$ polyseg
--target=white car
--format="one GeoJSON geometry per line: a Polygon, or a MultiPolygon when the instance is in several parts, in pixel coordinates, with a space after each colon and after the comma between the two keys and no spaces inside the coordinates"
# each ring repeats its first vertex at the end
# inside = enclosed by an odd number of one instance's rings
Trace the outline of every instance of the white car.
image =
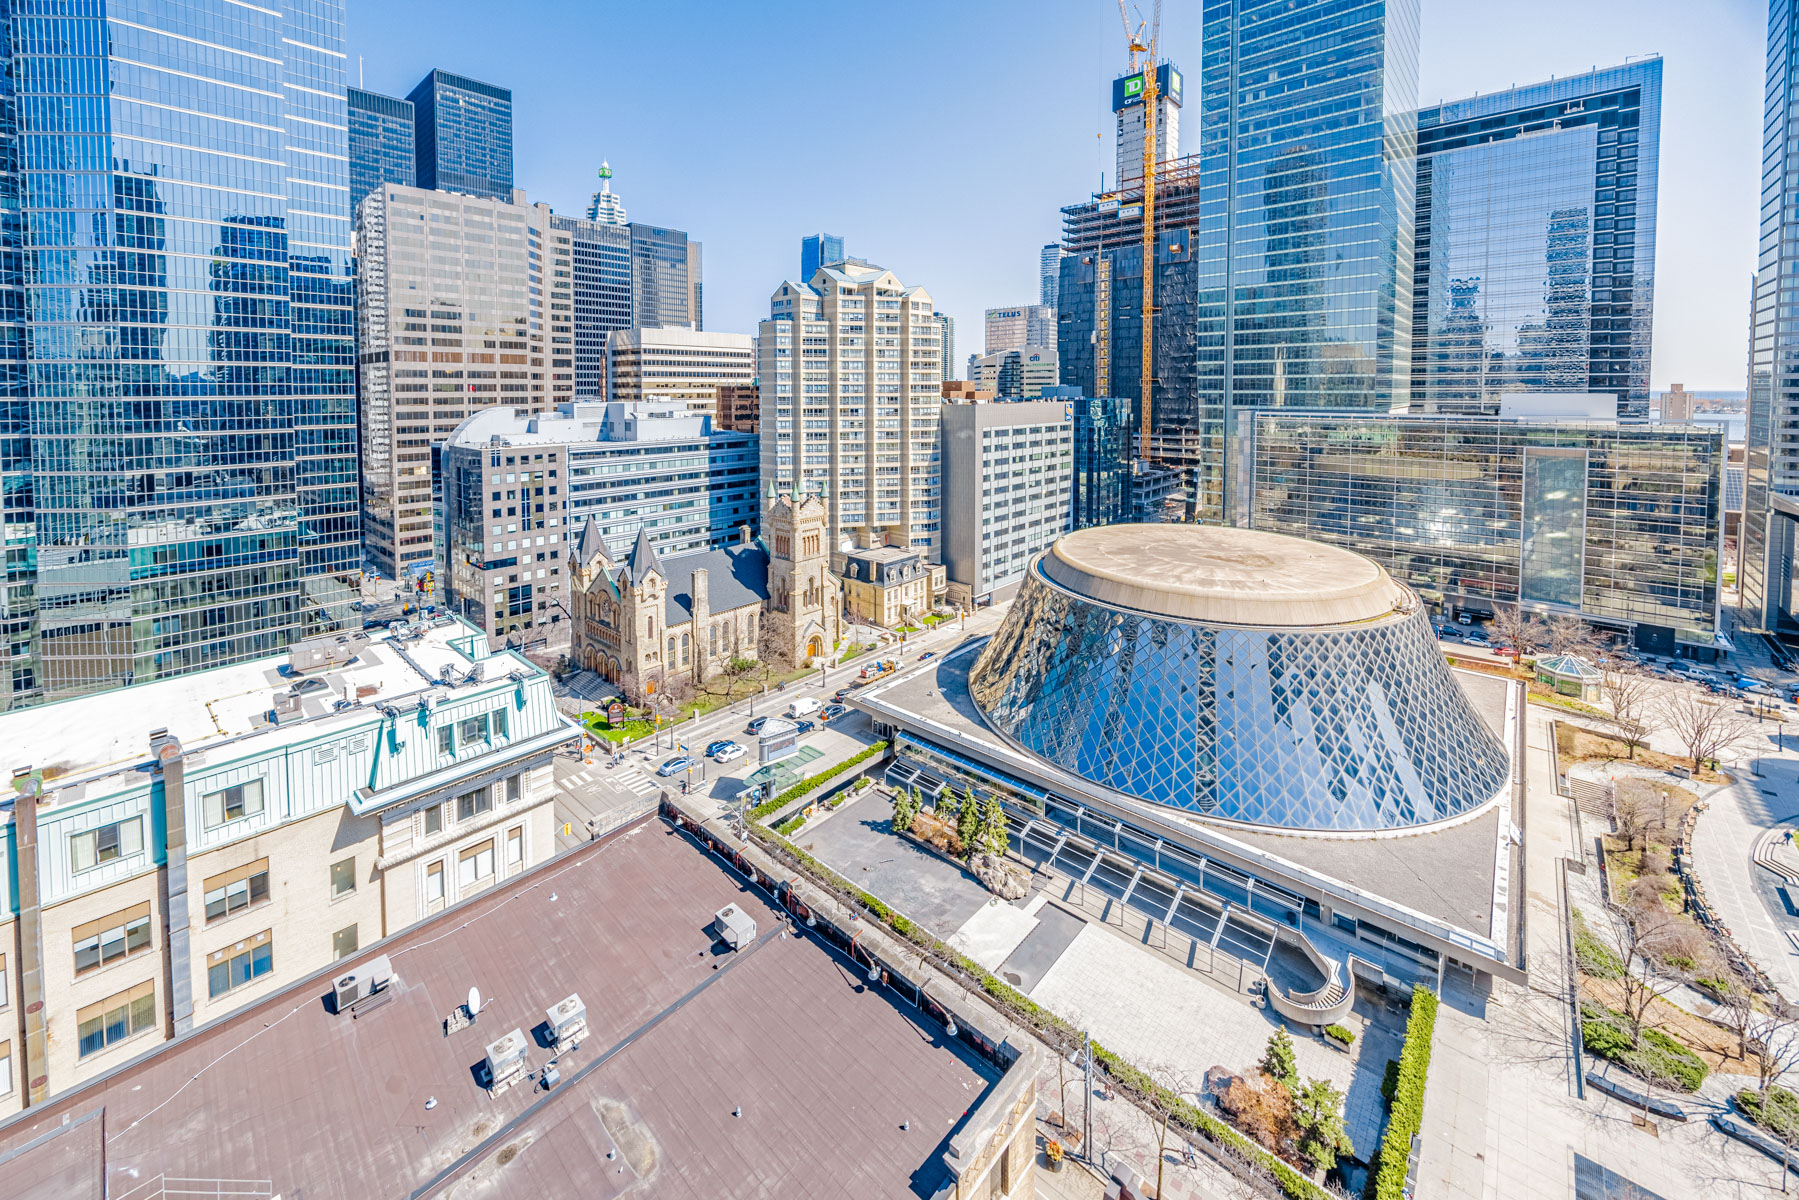
{"type": "Polygon", "coordinates": [[[724,764],[736,761],[744,757],[747,751],[741,744],[732,743],[717,751],[713,756],[715,762],[724,764]]]}

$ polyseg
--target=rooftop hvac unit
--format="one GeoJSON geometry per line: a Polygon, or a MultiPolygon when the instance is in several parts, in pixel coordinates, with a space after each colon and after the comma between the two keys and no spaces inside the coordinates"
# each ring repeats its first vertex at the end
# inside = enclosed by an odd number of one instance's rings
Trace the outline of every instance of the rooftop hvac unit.
{"type": "Polygon", "coordinates": [[[301,711],[301,696],[290,692],[283,692],[275,694],[274,701],[274,712],[279,716],[285,716],[297,714],[301,711]]]}
{"type": "Polygon", "coordinates": [[[333,985],[336,1012],[340,1014],[349,1013],[353,1017],[391,998],[390,986],[393,978],[391,960],[383,954],[336,978],[333,985]]]}
{"type": "Polygon", "coordinates": [[[527,1053],[528,1045],[524,1033],[517,1027],[486,1047],[485,1062],[489,1078],[489,1090],[491,1094],[497,1094],[524,1079],[528,1073],[527,1053]]]}
{"type": "Polygon", "coordinates": [[[574,1050],[588,1032],[585,1007],[578,994],[572,994],[563,1000],[546,1010],[547,1021],[552,1031],[559,1050],[574,1050]]]}
{"type": "Polygon", "coordinates": [[[715,925],[719,938],[733,950],[740,950],[754,941],[758,933],[755,919],[732,903],[715,913],[715,925]]]}

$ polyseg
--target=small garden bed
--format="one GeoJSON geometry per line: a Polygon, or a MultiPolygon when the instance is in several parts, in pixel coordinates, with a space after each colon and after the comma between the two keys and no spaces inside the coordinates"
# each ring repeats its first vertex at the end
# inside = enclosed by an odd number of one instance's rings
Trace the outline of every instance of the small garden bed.
{"type": "MultiPolygon", "coordinates": [[[[1556,724],[1557,755],[1564,768],[1569,764],[1579,762],[1598,762],[1633,761],[1644,766],[1669,772],[1690,773],[1691,761],[1684,757],[1671,755],[1642,746],[1637,747],[1633,756],[1630,747],[1621,738],[1559,720],[1556,724]]],[[[1696,778],[1708,782],[1723,782],[1727,777],[1709,769],[1699,772],[1696,778]]]]}
{"type": "Polygon", "coordinates": [[[1662,1031],[1645,1027],[1634,1037],[1625,1016],[1605,1006],[1592,1002],[1583,1002],[1581,1006],[1583,1043],[1590,1054],[1613,1062],[1648,1082],[1688,1092],[1698,1091],[1707,1075],[1706,1065],[1691,1049],[1662,1031]]]}
{"type": "Polygon", "coordinates": [[[1775,1085],[1769,1088],[1766,1105],[1761,1092],[1755,1089],[1747,1089],[1737,1092],[1733,1097],[1734,1106],[1757,1125],[1790,1142],[1799,1141],[1799,1097],[1787,1088],[1775,1085]]]}

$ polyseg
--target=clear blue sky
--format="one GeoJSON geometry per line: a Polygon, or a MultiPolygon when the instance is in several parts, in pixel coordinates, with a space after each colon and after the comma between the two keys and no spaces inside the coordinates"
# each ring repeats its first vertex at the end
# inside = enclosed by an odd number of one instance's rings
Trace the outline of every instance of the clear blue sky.
{"type": "MultiPolygon", "coordinates": [[[[1112,164],[1108,87],[1125,60],[1113,0],[911,0],[907,3],[748,3],[743,0],[657,0],[629,5],[593,0],[545,0],[498,10],[490,0],[348,0],[352,80],[360,57],[365,87],[402,95],[435,65],[512,88],[515,98],[516,181],[535,199],[572,214],[584,210],[600,160],[609,159],[630,218],[675,226],[704,242],[707,328],[752,332],[775,285],[797,274],[799,237],[822,230],[845,235],[849,250],[924,286],[958,322],[958,358],[979,347],[984,307],[1036,300],[1038,247],[1059,237],[1059,207],[1085,198],[1112,164]]],[[[1749,0],[1512,0],[1504,6],[1425,0],[1420,100],[1452,99],[1660,52],[1666,57],[1653,386],[1743,387],[1749,281],[1754,264],[1766,3],[1749,0]]],[[[1200,4],[1165,4],[1163,49],[1197,78],[1200,4]]]]}

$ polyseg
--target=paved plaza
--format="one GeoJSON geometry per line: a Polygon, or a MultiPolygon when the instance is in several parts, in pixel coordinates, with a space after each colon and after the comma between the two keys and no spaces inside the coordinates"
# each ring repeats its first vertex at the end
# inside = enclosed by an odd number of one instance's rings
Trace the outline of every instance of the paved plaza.
{"type": "Polygon", "coordinates": [[[1799,817],[1799,762],[1790,756],[1760,758],[1757,775],[1743,777],[1709,795],[1709,805],[1696,824],[1693,841],[1694,869],[1703,882],[1707,898],[1738,943],[1790,1000],[1799,1004],[1799,948],[1787,937],[1787,930],[1799,932],[1799,918],[1788,911],[1780,896],[1781,881],[1753,861],[1756,845],[1767,833],[1792,826],[1799,817]]]}

